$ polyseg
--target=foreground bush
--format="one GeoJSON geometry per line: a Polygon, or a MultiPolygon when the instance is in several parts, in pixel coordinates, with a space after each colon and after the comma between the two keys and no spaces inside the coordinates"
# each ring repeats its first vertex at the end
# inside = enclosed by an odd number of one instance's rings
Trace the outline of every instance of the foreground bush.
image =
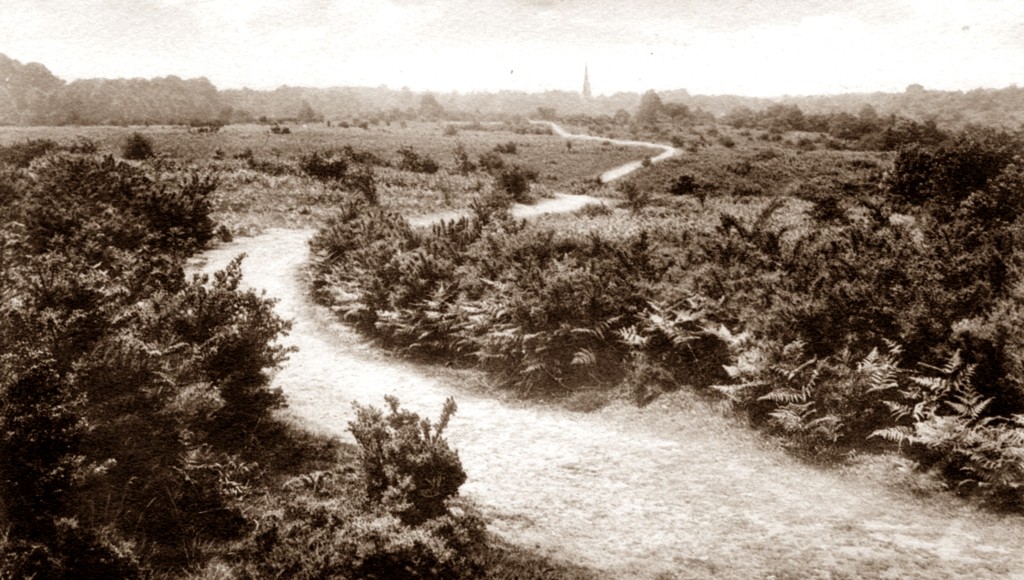
{"type": "Polygon", "coordinates": [[[63,155],[36,161],[32,173],[15,182],[15,192],[4,200],[5,223],[0,224],[0,278],[4,300],[0,304],[0,444],[5,460],[0,467],[0,486],[4,499],[4,575],[23,577],[132,577],[140,568],[182,566],[192,545],[241,537],[248,528],[239,503],[246,495],[254,467],[240,457],[256,428],[282,400],[268,385],[267,372],[280,364],[286,351],[273,343],[287,326],[273,314],[271,301],[239,288],[239,262],[213,278],[184,279],[184,257],[204,245],[213,231],[206,198],[216,185],[214,177],[193,174],[180,180],[154,178],[138,168],[106,158],[63,155]],[[132,546],[146,544],[145,560],[132,546]]]}
{"type": "Polygon", "coordinates": [[[357,418],[349,424],[349,428],[362,450],[360,456],[367,495],[371,502],[379,504],[407,524],[416,525],[448,513],[447,502],[457,494],[466,477],[457,453],[451,450],[442,435],[457,408],[452,398],[447,399],[438,422],[434,424],[414,413],[400,409],[398,399],[388,395],[389,414],[385,417],[378,409],[356,405],[357,418]]]}

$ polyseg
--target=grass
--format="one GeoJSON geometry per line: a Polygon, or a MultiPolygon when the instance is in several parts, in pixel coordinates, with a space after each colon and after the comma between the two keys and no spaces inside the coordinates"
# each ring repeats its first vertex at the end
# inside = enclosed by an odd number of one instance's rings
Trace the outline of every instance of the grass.
{"type": "Polygon", "coordinates": [[[457,171],[454,150],[461,144],[473,162],[499,145],[515,142],[516,154],[499,154],[505,162],[537,170],[538,180],[533,186],[533,197],[544,197],[555,191],[575,191],[609,167],[628,162],[651,152],[647,148],[608,146],[595,142],[573,142],[570,149],[563,138],[541,134],[520,134],[510,127],[460,128],[451,136],[445,123],[423,122],[346,128],[316,124],[292,126],[290,135],[272,134],[264,125],[231,125],[214,134],[192,134],[184,127],[5,127],[0,130],[0,146],[35,139],[50,139],[62,144],[71,144],[81,137],[94,141],[100,154],[120,155],[122,144],[135,131],[152,140],[156,158],[151,165],[162,174],[178,174],[189,168],[218,173],[220,185],[213,197],[214,217],[235,235],[252,235],[269,228],[313,228],[338,207],[354,196],[348,191],[324,184],[303,174],[297,162],[305,154],[338,151],[346,147],[376,155],[387,165],[373,167],[381,204],[411,218],[443,211],[465,211],[474,198],[493,189],[493,177],[480,169],[465,176],[457,171]],[[423,174],[395,169],[399,148],[406,146],[437,161],[442,168],[436,174],[423,174]]]}

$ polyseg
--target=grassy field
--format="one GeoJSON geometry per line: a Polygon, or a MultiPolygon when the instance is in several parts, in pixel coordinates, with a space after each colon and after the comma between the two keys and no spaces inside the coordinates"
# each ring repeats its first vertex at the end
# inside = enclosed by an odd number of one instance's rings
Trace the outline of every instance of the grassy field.
{"type": "Polygon", "coordinates": [[[603,170],[651,154],[648,148],[615,146],[599,142],[575,142],[567,147],[566,140],[550,135],[518,132],[515,126],[458,126],[425,122],[348,128],[319,124],[292,126],[289,134],[274,134],[263,125],[233,125],[211,134],[190,133],[185,127],[9,127],[0,129],[0,147],[38,138],[69,145],[82,138],[95,142],[99,152],[117,156],[130,133],[138,132],[151,140],[156,158],[150,163],[163,174],[181,173],[191,168],[219,174],[219,186],[213,200],[215,217],[235,235],[250,235],[269,227],[311,227],[323,222],[324,217],[353,196],[343,189],[305,176],[299,166],[302,157],[313,153],[332,154],[347,148],[377,156],[373,169],[381,205],[411,217],[443,211],[464,211],[476,196],[493,190],[493,176],[483,170],[459,171],[453,151],[461,145],[473,163],[499,146],[514,144],[515,153],[496,153],[506,165],[516,165],[536,171],[539,177],[532,187],[533,196],[579,190],[598,176],[603,170]],[[441,168],[432,175],[397,169],[401,147],[407,147],[436,161],[441,168]]]}

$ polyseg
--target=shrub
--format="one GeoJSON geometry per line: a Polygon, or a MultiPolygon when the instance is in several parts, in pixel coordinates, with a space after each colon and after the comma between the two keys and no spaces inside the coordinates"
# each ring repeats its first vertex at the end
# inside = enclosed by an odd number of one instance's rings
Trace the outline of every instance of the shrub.
{"type": "Polygon", "coordinates": [[[495,174],[505,169],[505,161],[500,155],[492,151],[480,155],[478,159],[478,164],[481,169],[490,173],[495,174]]]}
{"type": "Polygon", "coordinates": [[[475,172],[477,168],[476,164],[472,162],[463,144],[459,143],[456,147],[453,152],[455,159],[455,168],[458,173],[465,175],[475,172]]]}
{"type": "Polygon", "coordinates": [[[380,504],[407,524],[416,525],[447,514],[447,500],[456,495],[467,477],[456,452],[451,449],[442,435],[457,408],[453,398],[447,399],[438,422],[434,424],[412,412],[401,410],[397,398],[388,395],[389,412],[387,417],[378,409],[356,405],[356,419],[349,423],[349,428],[361,449],[360,457],[367,494],[371,501],[380,504]]]}
{"type": "Polygon", "coordinates": [[[7,384],[0,384],[3,395],[0,404],[0,452],[4,458],[0,465],[0,488],[4,501],[6,522],[11,526],[10,532],[14,537],[43,542],[55,541],[55,520],[64,515],[78,464],[81,441],[86,425],[81,418],[81,402],[71,391],[69,381],[57,373],[53,361],[43,361],[28,369],[7,384]]]}
{"type": "Polygon", "coordinates": [[[497,187],[508,195],[515,203],[527,203],[531,200],[529,195],[531,187],[531,183],[537,179],[538,175],[535,170],[525,168],[515,165],[503,168],[497,176],[497,187]]]}
{"type": "Polygon", "coordinates": [[[818,222],[829,223],[841,223],[845,222],[847,218],[846,211],[838,195],[823,195],[814,200],[814,204],[809,212],[810,217],[818,222]]]}
{"type": "Polygon", "coordinates": [[[699,186],[696,179],[692,175],[684,174],[677,177],[672,183],[669,188],[669,193],[672,195],[679,196],[692,194],[698,190],[699,186]]]}
{"type": "Polygon", "coordinates": [[[619,192],[625,199],[627,206],[633,214],[638,214],[649,204],[651,198],[650,193],[647,189],[639,187],[633,181],[624,181],[619,184],[617,188],[619,192]]]}
{"type": "Polygon", "coordinates": [[[43,156],[59,148],[58,142],[48,139],[31,139],[23,142],[0,147],[0,164],[6,164],[20,168],[28,167],[32,160],[43,156]]]}
{"type": "Polygon", "coordinates": [[[133,132],[125,141],[121,149],[122,155],[125,159],[134,160],[144,160],[153,156],[153,148],[152,141],[147,137],[137,132],[133,132]]]}
{"type": "Polygon", "coordinates": [[[505,143],[495,145],[494,152],[501,154],[517,154],[517,145],[514,141],[510,141],[505,143]]]}
{"type": "Polygon", "coordinates": [[[402,170],[420,173],[431,174],[435,173],[440,169],[440,165],[432,158],[426,155],[417,152],[409,146],[403,146],[398,151],[401,158],[397,167],[402,170]]]}
{"type": "Polygon", "coordinates": [[[350,171],[343,181],[346,187],[354,190],[359,193],[368,205],[375,206],[379,204],[379,195],[377,189],[376,175],[372,167],[362,165],[357,167],[354,171],[350,171]]]}
{"type": "Polygon", "coordinates": [[[323,156],[316,152],[303,156],[300,160],[300,168],[308,175],[317,179],[324,181],[340,180],[345,178],[348,170],[348,161],[344,158],[338,158],[323,156]]]}

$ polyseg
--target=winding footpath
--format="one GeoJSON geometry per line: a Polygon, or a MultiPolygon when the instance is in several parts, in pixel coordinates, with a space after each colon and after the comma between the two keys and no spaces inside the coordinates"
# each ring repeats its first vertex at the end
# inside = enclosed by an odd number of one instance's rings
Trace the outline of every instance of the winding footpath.
{"type": "MultiPolygon", "coordinates": [[[[641,410],[618,403],[587,415],[527,402],[508,402],[479,395],[461,386],[474,379],[474,373],[411,363],[375,349],[325,309],[309,301],[301,276],[311,230],[273,230],[207,251],[200,259],[204,271],[219,269],[241,252],[248,254],[243,266],[245,284],[278,299],[278,313],[294,324],[284,343],[299,347],[273,381],[287,396],[290,412],[314,430],[351,440],[346,423],[354,417],[351,401],[382,406],[384,394],[396,394],[405,408],[436,418],[446,397],[455,395],[459,408],[447,432],[470,477],[462,489],[492,521],[491,529],[511,541],[599,570],[600,577],[723,578],[868,578],[1024,577],[1024,525],[1019,517],[997,517],[945,497],[925,502],[831,471],[811,468],[768,446],[756,435],[678,393],[641,410]]],[[[516,208],[517,215],[571,209],[597,200],[562,196],[533,209],[516,208]]],[[[618,167],[604,175],[621,176],[630,171],[618,167]]]]}

